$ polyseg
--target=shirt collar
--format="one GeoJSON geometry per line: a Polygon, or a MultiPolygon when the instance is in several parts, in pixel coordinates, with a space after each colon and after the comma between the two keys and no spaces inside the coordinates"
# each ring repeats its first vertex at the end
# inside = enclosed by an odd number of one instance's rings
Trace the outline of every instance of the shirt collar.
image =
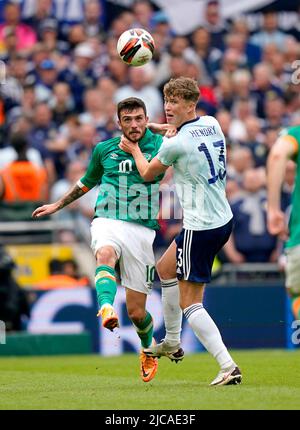
{"type": "Polygon", "coordinates": [[[148,141],[149,138],[151,138],[152,133],[147,127],[145,133],[141,139],[140,138],[139,144],[143,145],[144,144],[148,141]]]}
{"type": "Polygon", "coordinates": [[[198,121],[200,117],[198,115],[197,117],[191,120],[187,121],[180,125],[177,129],[178,133],[180,131],[182,127],[188,124],[198,121]]]}

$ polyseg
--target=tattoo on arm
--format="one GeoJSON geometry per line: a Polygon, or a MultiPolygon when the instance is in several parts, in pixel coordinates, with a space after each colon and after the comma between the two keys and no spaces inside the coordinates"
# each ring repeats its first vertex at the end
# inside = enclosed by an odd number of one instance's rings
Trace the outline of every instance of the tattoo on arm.
{"type": "Polygon", "coordinates": [[[76,184],[64,197],[63,196],[59,202],[59,206],[58,210],[62,209],[63,208],[79,198],[86,193],[76,184]]]}

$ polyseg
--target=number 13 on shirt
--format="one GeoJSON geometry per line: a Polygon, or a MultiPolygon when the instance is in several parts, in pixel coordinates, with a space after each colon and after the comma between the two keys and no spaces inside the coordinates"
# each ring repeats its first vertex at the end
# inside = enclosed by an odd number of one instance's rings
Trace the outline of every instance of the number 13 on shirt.
{"type": "Polygon", "coordinates": [[[212,143],[215,148],[220,148],[219,156],[218,160],[223,164],[224,168],[224,169],[220,168],[217,172],[210,153],[205,143],[201,143],[201,144],[198,148],[199,151],[204,153],[208,162],[210,169],[211,176],[208,180],[209,185],[214,183],[219,179],[223,180],[225,178],[226,174],[226,164],[224,152],[225,146],[224,140],[220,140],[212,143]]]}

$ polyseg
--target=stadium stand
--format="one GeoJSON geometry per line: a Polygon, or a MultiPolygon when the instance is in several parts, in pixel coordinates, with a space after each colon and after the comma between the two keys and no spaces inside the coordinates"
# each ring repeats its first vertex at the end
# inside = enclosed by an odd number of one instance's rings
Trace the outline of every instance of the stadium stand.
{"type": "MultiPolygon", "coordinates": [[[[268,9],[258,20],[246,14],[225,19],[217,2],[210,2],[202,18],[203,24],[188,34],[177,34],[165,12],[149,1],[136,1],[130,9],[94,0],[80,1],[81,8],[75,11],[71,5],[64,16],[57,0],[45,2],[1,2],[2,14],[0,29],[0,57],[6,64],[6,81],[0,88],[0,164],[3,169],[3,156],[12,150],[11,133],[20,132],[28,137],[30,159],[46,170],[50,195],[61,193],[70,182],[70,171],[79,158],[84,169],[96,142],[118,135],[115,113],[115,105],[119,98],[134,92],[142,97],[149,97],[150,120],[164,121],[162,102],[160,92],[164,83],[172,76],[192,76],[198,80],[201,91],[198,114],[214,114],[222,125],[228,143],[228,194],[233,207],[240,215],[236,220],[236,232],[243,231],[239,239],[240,253],[245,244],[252,243],[251,256],[259,254],[259,240],[264,243],[266,236],[264,198],[266,185],[262,183],[259,190],[249,190],[245,184],[252,169],[260,169],[263,177],[267,155],[280,129],[287,125],[299,124],[300,112],[300,88],[294,63],[300,56],[300,34],[298,25],[281,26],[280,14],[268,9]],[[154,61],[138,70],[130,69],[118,58],[115,47],[118,36],[127,28],[141,26],[152,33],[156,43],[154,61]],[[248,211],[253,199],[259,211],[248,211]]],[[[1,239],[6,243],[82,242],[88,244],[88,224],[93,215],[90,201],[88,207],[77,206],[62,214],[65,230],[73,233],[60,234],[60,219],[24,222],[8,220],[0,223],[1,239]],[[85,218],[81,228],[77,218],[85,218]]],[[[161,220],[162,229],[156,244],[158,253],[172,240],[181,222],[173,217],[161,220]]],[[[275,239],[270,239],[268,252],[263,256],[263,262],[272,264],[276,262],[276,251],[281,247],[275,239]]],[[[221,264],[231,263],[240,264],[254,261],[246,251],[240,259],[230,258],[225,250],[220,257],[221,264]]],[[[287,178],[282,205],[288,210],[292,187],[291,178],[287,178]]],[[[170,199],[171,208],[168,213],[176,212],[177,199],[170,199]]],[[[296,8],[293,17],[297,18],[296,8]]]]}

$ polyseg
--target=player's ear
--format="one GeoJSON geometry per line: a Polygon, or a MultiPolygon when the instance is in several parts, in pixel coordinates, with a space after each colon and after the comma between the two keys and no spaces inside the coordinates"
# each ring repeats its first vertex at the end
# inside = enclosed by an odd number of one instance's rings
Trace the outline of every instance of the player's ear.
{"type": "Polygon", "coordinates": [[[189,114],[193,112],[195,109],[195,103],[191,102],[187,102],[186,107],[187,111],[189,114]]]}
{"type": "Polygon", "coordinates": [[[119,130],[122,130],[122,127],[119,119],[118,118],[117,123],[119,130]]]}

